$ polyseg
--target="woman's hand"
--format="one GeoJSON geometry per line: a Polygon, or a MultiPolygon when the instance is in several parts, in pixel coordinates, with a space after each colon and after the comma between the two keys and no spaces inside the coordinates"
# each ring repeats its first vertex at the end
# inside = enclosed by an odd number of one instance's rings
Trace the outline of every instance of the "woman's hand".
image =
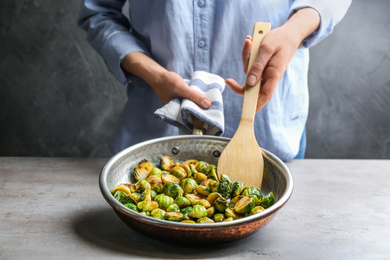
{"type": "MultiPolygon", "coordinates": [[[[248,63],[252,45],[252,37],[248,35],[245,41],[242,53],[242,59],[244,68],[244,72],[247,76],[247,80],[246,84],[253,87],[260,79],[262,80],[258,100],[256,111],[257,112],[271,99],[279,81],[282,77],[296,51],[304,39],[318,28],[320,22],[320,18],[318,12],[311,8],[303,8],[296,12],[284,25],[269,32],[263,39],[260,45],[259,53],[250,69],[248,71],[248,63]]],[[[226,83],[236,94],[244,95],[244,86],[242,86],[233,79],[226,79],[226,83]]]]}
{"type": "Polygon", "coordinates": [[[211,102],[207,98],[197,91],[191,89],[181,76],[174,72],[165,69],[144,53],[138,52],[132,52],[126,56],[121,65],[123,69],[141,78],[151,86],[163,105],[167,104],[168,102],[177,97],[181,97],[192,101],[202,108],[207,109],[211,106],[211,102]]]}

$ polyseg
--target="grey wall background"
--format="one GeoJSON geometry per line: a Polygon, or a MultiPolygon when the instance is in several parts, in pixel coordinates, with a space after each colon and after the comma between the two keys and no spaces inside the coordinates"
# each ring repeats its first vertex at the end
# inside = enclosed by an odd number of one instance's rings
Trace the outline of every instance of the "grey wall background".
{"type": "MultiPolygon", "coordinates": [[[[0,6],[0,156],[74,156],[91,157],[110,156],[107,144],[117,118],[125,101],[125,90],[107,70],[101,58],[86,42],[86,34],[75,25],[80,1],[76,0],[61,1],[35,0],[1,0],[0,6]]],[[[333,34],[311,50],[311,59],[309,80],[310,86],[310,111],[307,127],[308,137],[307,158],[390,158],[390,0],[375,0],[369,1],[355,0],[345,18],[336,28],[333,34]]]]}

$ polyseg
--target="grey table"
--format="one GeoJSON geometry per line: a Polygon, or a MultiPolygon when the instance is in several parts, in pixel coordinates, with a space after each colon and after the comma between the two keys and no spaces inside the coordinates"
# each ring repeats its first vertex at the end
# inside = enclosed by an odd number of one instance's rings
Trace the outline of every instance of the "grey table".
{"type": "Polygon", "coordinates": [[[390,259],[390,160],[296,160],[287,164],[294,177],[294,191],[289,201],[266,227],[250,237],[233,243],[210,247],[195,248],[178,246],[150,239],[128,228],[116,215],[109,205],[104,201],[98,186],[98,178],[101,168],[108,159],[103,158],[93,159],[59,158],[11,158],[1,157],[0,162],[0,259],[118,259],[122,258],[203,259],[211,258],[242,259],[390,259]]]}

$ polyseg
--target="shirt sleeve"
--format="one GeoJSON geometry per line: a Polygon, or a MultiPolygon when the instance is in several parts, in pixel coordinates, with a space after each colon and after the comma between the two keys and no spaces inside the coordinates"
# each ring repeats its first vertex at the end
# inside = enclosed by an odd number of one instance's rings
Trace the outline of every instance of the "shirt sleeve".
{"type": "Polygon", "coordinates": [[[346,13],[351,3],[351,0],[330,0],[326,1],[322,0],[297,0],[291,5],[289,17],[291,17],[298,10],[303,8],[310,7],[314,9],[319,13],[320,17],[320,25],[318,29],[305,39],[303,43],[303,47],[309,48],[315,45],[330,34],[337,23],[339,23],[346,13]]]}
{"type": "Polygon", "coordinates": [[[126,84],[131,79],[132,75],[122,69],[120,64],[128,53],[137,51],[145,53],[149,55],[149,48],[138,38],[131,32],[131,26],[129,20],[122,12],[122,8],[126,0],[113,0],[109,1],[101,0],[85,0],[82,4],[77,23],[83,29],[87,32],[87,40],[96,51],[101,55],[109,70],[122,84],[126,84]]]}

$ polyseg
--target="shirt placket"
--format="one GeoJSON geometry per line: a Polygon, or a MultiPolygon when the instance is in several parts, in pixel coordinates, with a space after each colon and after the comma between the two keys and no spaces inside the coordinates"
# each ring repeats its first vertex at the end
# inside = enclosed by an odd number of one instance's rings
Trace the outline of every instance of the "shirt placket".
{"type": "Polygon", "coordinates": [[[194,52],[195,56],[194,61],[194,67],[196,71],[201,70],[206,71],[210,70],[209,54],[210,44],[208,36],[208,28],[209,26],[207,16],[207,0],[194,0],[194,48],[195,48],[194,52]]]}

